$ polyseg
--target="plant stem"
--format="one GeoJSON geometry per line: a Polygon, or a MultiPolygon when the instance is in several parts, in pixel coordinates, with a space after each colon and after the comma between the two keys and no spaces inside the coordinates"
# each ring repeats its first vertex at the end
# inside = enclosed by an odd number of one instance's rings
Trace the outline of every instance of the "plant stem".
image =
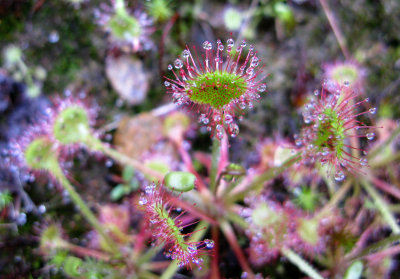
{"type": "Polygon", "coordinates": [[[376,148],[375,148],[368,154],[368,158],[371,159],[377,155],[381,153],[382,149],[392,142],[400,133],[400,126],[398,126],[391,134],[389,138],[387,139],[381,144],[376,148]]]}
{"type": "Polygon", "coordinates": [[[341,187],[333,196],[329,201],[318,213],[315,218],[319,219],[324,217],[325,215],[330,214],[331,214],[331,209],[335,208],[336,206],[340,201],[346,194],[351,187],[352,186],[352,182],[351,180],[347,180],[341,187]]]}
{"type": "Polygon", "coordinates": [[[164,176],[158,172],[151,169],[145,166],[143,163],[129,157],[107,146],[99,141],[93,141],[95,140],[88,142],[87,144],[90,148],[94,150],[99,151],[112,158],[116,161],[124,165],[129,165],[143,173],[153,177],[161,181],[164,179],[164,176]]]}
{"type": "Polygon", "coordinates": [[[368,181],[362,179],[361,183],[370,196],[374,201],[375,205],[377,208],[381,213],[383,218],[384,218],[395,234],[400,234],[400,228],[396,221],[395,217],[392,214],[388,206],[385,202],[380,196],[378,192],[370,185],[368,181]]]}
{"type": "Polygon", "coordinates": [[[326,0],[320,0],[321,5],[330,25],[338,42],[341,49],[346,59],[350,59],[350,55],[348,50],[346,46],[345,39],[336,23],[337,23],[334,16],[327,3],[326,0]]]}
{"type": "MultiPolygon", "coordinates": [[[[211,161],[210,180],[210,190],[213,194],[214,193],[216,192],[218,171],[220,157],[221,145],[220,141],[214,136],[212,140],[213,141],[212,146],[212,156],[211,161]]],[[[226,136],[225,134],[224,137],[226,136]]]]}
{"type": "Polygon", "coordinates": [[[264,182],[276,177],[282,173],[295,163],[301,159],[301,155],[302,154],[298,153],[288,159],[280,166],[272,168],[265,172],[259,175],[254,177],[250,183],[251,184],[242,184],[238,185],[235,189],[233,189],[229,198],[233,202],[238,200],[243,199],[247,192],[252,190],[256,190],[263,187],[264,182]]]}
{"type": "MultiPolygon", "coordinates": [[[[194,228],[195,233],[193,233],[189,239],[189,242],[195,242],[199,241],[203,237],[207,230],[208,226],[209,226],[207,222],[202,221],[200,222],[199,222],[195,229],[194,228]],[[205,229],[201,229],[204,228],[205,226],[205,229]]],[[[173,277],[174,275],[179,269],[178,261],[174,260],[168,267],[161,276],[160,279],[169,279],[173,277]]]]}
{"type": "Polygon", "coordinates": [[[68,193],[71,199],[77,207],[78,206],[82,214],[94,229],[98,232],[105,242],[107,246],[116,256],[120,254],[117,244],[113,240],[105,231],[105,230],[94,214],[92,212],[65,176],[62,171],[60,167],[54,167],[52,170],[52,174],[58,179],[63,187],[68,193]]]}
{"type": "Polygon", "coordinates": [[[347,261],[353,261],[369,255],[382,248],[382,247],[386,247],[394,243],[397,243],[400,239],[400,235],[396,234],[397,235],[392,235],[382,240],[367,247],[356,255],[346,256],[345,259],[347,261]]]}
{"type": "Polygon", "coordinates": [[[243,271],[247,272],[250,277],[250,278],[254,278],[254,274],[251,269],[249,264],[239,244],[235,234],[231,226],[228,222],[224,221],[220,222],[220,227],[225,236],[234,252],[243,270],[243,271]]]}
{"type": "Polygon", "coordinates": [[[281,253],[286,257],[303,272],[310,277],[314,279],[324,279],[311,265],[311,264],[306,261],[300,256],[293,251],[287,248],[283,247],[282,249],[281,247],[281,253]]]}

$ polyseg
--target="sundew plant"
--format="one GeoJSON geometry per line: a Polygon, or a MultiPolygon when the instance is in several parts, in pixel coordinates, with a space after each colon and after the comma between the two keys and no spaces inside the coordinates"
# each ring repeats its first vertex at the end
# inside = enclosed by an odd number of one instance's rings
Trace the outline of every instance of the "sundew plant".
{"type": "Polygon", "coordinates": [[[399,277],[400,231],[400,143],[399,132],[400,4],[395,1],[262,1],[190,1],[65,0],[61,1],[7,1],[0,3],[0,36],[1,40],[0,83],[0,278],[80,278],[101,279],[130,278],[313,278],[375,279],[399,277]]]}

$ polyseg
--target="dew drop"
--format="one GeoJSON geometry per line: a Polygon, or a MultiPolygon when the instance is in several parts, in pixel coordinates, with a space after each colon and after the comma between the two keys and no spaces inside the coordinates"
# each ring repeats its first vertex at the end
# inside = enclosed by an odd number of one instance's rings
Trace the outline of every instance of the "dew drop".
{"type": "Polygon", "coordinates": [[[182,57],[185,59],[189,57],[190,53],[189,50],[185,49],[182,53],[182,57]]]}
{"type": "Polygon", "coordinates": [[[171,64],[168,65],[168,70],[172,70],[173,68],[171,64]]]}
{"type": "Polygon", "coordinates": [[[254,71],[254,68],[251,67],[247,69],[246,72],[248,75],[253,75],[254,71]]]}
{"type": "Polygon", "coordinates": [[[165,80],[164,84],[167,88],[168,87],[170,86],[170,82],[166,81],[165,80]]]}
{"type": "Polygon", "coordinates": [[[253,56],[251,60],[250,67],[257,67],[259,64],[259,58],[255,56],[253,56]]]}
{"type": "Polygon", "coordinates": [[[318,96],[320,92],[318,91],[320,90],[314,90],[313,94],[316,96],[318,96]]]}
{"type": "Polygon", "coordinates": [[[367,166],[368,164],[368,160],[365,158],[361,158],[360,161],[359,160],[361,166],[367,166]]]}
{"type": "Polygon", "coordinates": [[[328,148],[325,147],[322,152],[322,155],[325,156],[329,155],[330,152],[328,148]]]}
{"type": "Polygon", "coordinates": [[[350,82],[348,81],[344,81],[343,85],[346,87],[349,87],[350,86],[350,82]]]}
{"type": "Polygon", "coordinates": [[[203,42],[203,45],[202,45],[205,50],[211,50],[212,48],[212,44],[208,41],[203,42]]]}
{"type": "Polygon", "coordinates": [[[41,204],[43,205],[39,205],[38,210],[38,211],[40,214],[44,214],[46,212],[46,208],[45,205],[41,204]]]}
{"type": "Polygon", "coordinates": [[[237,137],[237,136],[239,133],[239,128],[237,124],[235,123],[233,123],[229,125],[230,136],[233,138],[237,137]]]}
{"type": "Polygon", "coordinates": [[[205,239],[204,242],[206,246],[206,248],[210,249],[214,247],[214,241],[209,239],[205,239]]]}
{"type": "Polygon", "coordinates": [[[375,108],[370,108],[369,111],[369,113],[373,115],[376,114],[377,109],[374,107],[375,108]]]}
{"type": "Polygon", "coordinates": [[[215,122],[220,122],[221,120],[221,116],[218,114],[213,117],[213,118],[215,122]]]}
{"type": "Polygon", "coordinates": [[[243,40],[240,46],[243,48],[246,47],[246,43],[245,40],[243,40]]]}
{"type": "Polygon", "coordinates": [[[189,254],[193,254],[196,253],[197,249],[196,245],[192,244],[190,246],[189,244],[187,248],[189,253],[189,254]]]}
{"type": "Polygon", "coordinates": [[[105,165],[108,169],[109,168],[113,166],[113,161],[111,160],[106,160],[105,165]]]}
{"type": "Polygon", "coordinates": [[[227,46],[228,48],[232,48],[234,44],[234,40],[231,38],[227,40],[227,46]]]}
{"type": "Polygon", "coordinates": [[[262,84],[260,84],[257,89],[257,91],[262,92],[264,92],[266,89],[266,84],[264,83],[262,84]]]}
{"type": "Polygon", "coordinates": [[[139,200],[139,205],[144,205],[148,203],[146,202],[148,202],[146,197],[145,196],[141,196],[139,200]]]}
{"type": "Polygon", "coordinates": [[[221,51],[223,51],[224,47],[222,44],[219,44],[218,49],[221,51]]]}
{"type": "Polygon", "coordinates": [[[225,123],[228,124],[232,123],[233,122],[233,118],[232,115],[228,114],[225,114],[225,123]]]}
{"type": "Polygon", "coordinates": [[[345,177],[344,173],[340,170],[339,170],[335,173],[334,178],[336,181],[343,181],[345,177]]]}
{"type": "Polygon", "coordinates": [[[242,102],[239,104],[239,106],[243,111],[246,107],[246,103],[242,102]]]}
{"type": "Polygon", "coordinates": [[[179,69],[183,67],[183,63],[180,59],[176,59],[174,63],[175,68],[179,69]]]}
{"type": "Polygon", "coordinates": [[[373,133],[367,133],[366,136],[368,140],[373,140],[375,136],[375,133],[371,132],[373,133]]]}
{"type": "Polygon", "coordinates": [[[206,117],[205,116],[202,120],[202,123],[206,125],[209,123],[209,119],[206,117]]]}
{"type": "Polygon", "coordinates": [[[24,225],[26,223],[27,219],[27,217],[25,213],[20,213],[18,216],[16,221],[18,225],[24,225]]]}
{"type": "Polygon", "coordinates": [[[217,139],[222,140],[223,136],[223,132],[222,131],[218,131],[216,134],[217,139]]]}

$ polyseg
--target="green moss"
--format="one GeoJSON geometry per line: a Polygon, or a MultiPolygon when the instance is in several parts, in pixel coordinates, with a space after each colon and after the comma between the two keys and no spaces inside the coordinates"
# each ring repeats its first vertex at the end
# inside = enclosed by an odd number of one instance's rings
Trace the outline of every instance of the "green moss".
{"type": "Polygon", "coordinates": [[[238,98],[245,93],[247,84],[245,80],[237,75],[226,72],[221,72],[218,71],[214,72],[208,72],[198,76],[192,80],[188,81],[190,87],[187,92],[191,101],[200,104],[206,104],[216,109],[221,109],[225,105],[229,104],[233,100],[238,98]]]}

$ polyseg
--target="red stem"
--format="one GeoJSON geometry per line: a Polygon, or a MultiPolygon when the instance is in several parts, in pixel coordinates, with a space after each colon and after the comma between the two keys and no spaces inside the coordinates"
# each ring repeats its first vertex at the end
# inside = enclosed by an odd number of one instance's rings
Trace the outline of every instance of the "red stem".
{"type": "Polygon", "coordinates": [[[217,226],[213,226],[212,229],[212,238],[214,242],[214,248],[212,260],[211,265],[211,278],[216,278],[214,279],[220,278],[219,267],[219,231],[217,226]]]}
{"type": "Polygon", "coordinates": [[[371,177],[370,178],[371,182],[373,182],[378,188],[387,193],[390,194],[398,199],[400,199],[400,189],[398,189],[379,179],[373,176],[371,177]]]}
{"type": "Polygon", "coordinates": [[[220,225],[223,232],[225,236],[232,248],[243,270],[244,271],[248,273],[249,277],[250,278],[254,278],[254,274],[251,269],[243,252],[239,244],[235,234],[230,224],[226,222],[225,222],[220,225]]]}

